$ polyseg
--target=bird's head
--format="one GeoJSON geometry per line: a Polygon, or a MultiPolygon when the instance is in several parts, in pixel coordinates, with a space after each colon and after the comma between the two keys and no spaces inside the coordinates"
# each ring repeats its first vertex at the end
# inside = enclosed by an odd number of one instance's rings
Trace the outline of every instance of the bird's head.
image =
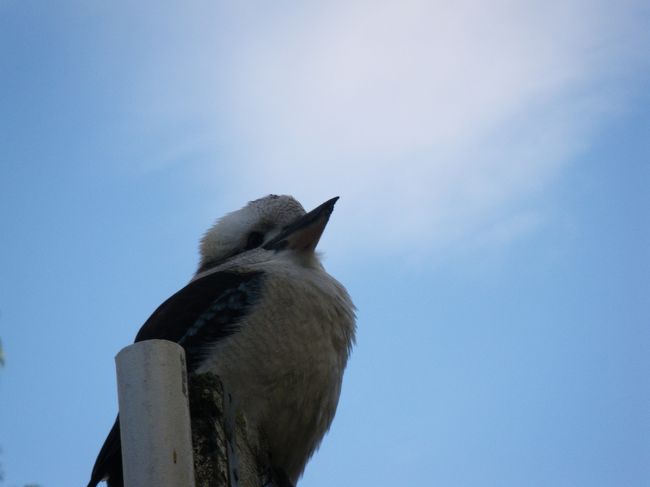
{"type": "Polygon", "coordinates": [[[301,204],[289,195],[269,195],[250,202],[242,208],[226,215],[217,221],[204,235],[200,244],[200,263],[197,274],[216,266],[239,254],[261,247],[273,251],[292,250],[304,252],[313,252],[326,225],[338,197],[329,200],[307,214],[301,204]]]}

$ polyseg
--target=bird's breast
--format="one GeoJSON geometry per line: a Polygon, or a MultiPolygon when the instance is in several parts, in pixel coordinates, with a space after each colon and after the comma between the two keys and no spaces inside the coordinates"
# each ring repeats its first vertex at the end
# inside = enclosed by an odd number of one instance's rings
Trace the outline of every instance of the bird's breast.
{"type": "Polygon", "coordinates": [[[209,370],[219,375],[238,406],[245,413],[249,425],[259,430],[268,442],[273,463],[283,468],[294,482],[331,423],[338,403],[343,372],[353,339],[354,329],[353,309],[346,292],[335,280],[322,271],[303,272],[297,276],[290,271],[270,273],[265,276],[261,297],[248,316],[243,319],[239,331],[214,346],[198,372],[209,370]]]}

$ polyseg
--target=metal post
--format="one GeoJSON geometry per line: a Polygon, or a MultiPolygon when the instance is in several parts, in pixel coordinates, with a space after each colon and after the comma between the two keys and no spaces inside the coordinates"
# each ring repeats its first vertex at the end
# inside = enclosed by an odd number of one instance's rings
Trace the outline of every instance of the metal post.
{"type": "Polygon", "coordinates": [[[116,357],[122,454],[125,487],[195,487],[187,380],[184,350],[178,344],[163,340],[149,340],[136,343],[121,350],[116,357]]]}

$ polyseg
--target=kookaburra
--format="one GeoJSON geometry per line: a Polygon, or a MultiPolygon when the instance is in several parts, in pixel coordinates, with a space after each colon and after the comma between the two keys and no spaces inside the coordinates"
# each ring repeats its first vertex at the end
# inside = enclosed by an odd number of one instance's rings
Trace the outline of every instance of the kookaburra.
{"type": "MultiPolygon", "coordinates": [[[[226,389],[232,394],[235,406],[245,414],[248,426],[266,438],[272,468],[294,485],[331,424],[337,407],[344,369],[355,337],[354,307],[344,287],[324,270],[315,249],[338,197],[327,201],[308,214],[293,197],[270,195],[249,203],[243,208],[221,218],[204,236],[201,242],[199,268],[190,282],[161,305],[142,326],[134,340],[165,339],[177,342],[185,348],[188,372],[213,372],[220,377],[226,389]]],[[[88,487],[94,487],[104,479],[110,487],[123,486],[121,451],[118,417],[97,458],[88,487]]]]}

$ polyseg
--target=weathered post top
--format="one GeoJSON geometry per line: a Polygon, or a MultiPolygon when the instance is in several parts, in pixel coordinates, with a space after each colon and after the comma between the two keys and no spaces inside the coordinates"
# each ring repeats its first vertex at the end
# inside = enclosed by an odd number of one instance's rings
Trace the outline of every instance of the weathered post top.
{"type": "Polygon", "coordinates": [[[195,483],[192,450],[192,440],[184,350],[180,345],[166,340],[147,340],[130,345],[119,352],[116,359],[124,483],[125,487],[176,487],[181,486],[194,487],[195,483]]]}

